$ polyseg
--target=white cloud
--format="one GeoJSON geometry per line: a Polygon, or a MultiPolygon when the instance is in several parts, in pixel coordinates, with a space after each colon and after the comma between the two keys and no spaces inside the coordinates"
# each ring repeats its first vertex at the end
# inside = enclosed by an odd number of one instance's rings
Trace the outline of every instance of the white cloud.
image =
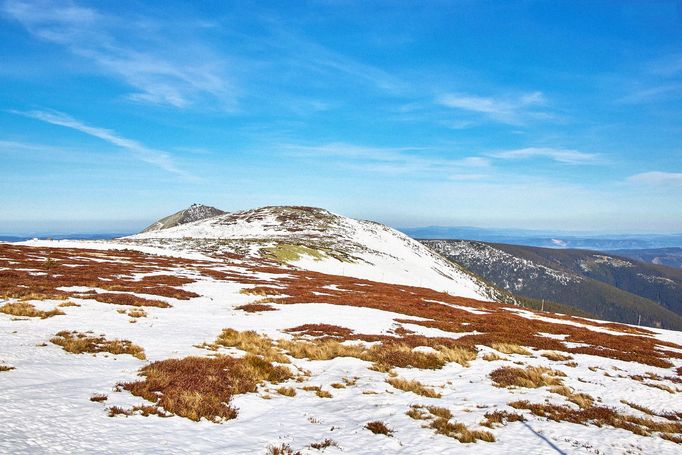
{"type": "Polygon", "coordinates": [[[653,185],[682,185],[682,173],[655,171],[648,172],[640,173],[628,177],[628,181],[635,183],[639,183],[653,185]]]}
{"type": "Polygon", "coordinates": [[[413,174],[446,175],[451,174],[461,177],[469,170],[480,170],[490,166],[490,160],[485,157],[473,156],[452,158],[444,157],[442,151],[436,157],[432,149],[412,147],[376,147],[338,142],[313,146],[299,145],[287,145],[283,147],[287,154],[302,159],[314,159],[318,162],[320,158],[333,159],[349,168],[365,171],[394,174],[413,174]]]}
{"type": "Polygon", "coordinates": [[[488,155],[495,158],[512,160],[517,159],[543,158],[547,158],[563,164],[588,164],[597,163],[599,156],[596,154],[583,152],[570,149],[562,149],[543,147],[529,147],[520,149],[508,150],[491,153],[488,155]]]}
{"type": "Polygon", "coordinates": [[[91,126],[83,123],[66,114],[56,111],[38,111],[25,112],[13,111],[14,113],[39,120],[48,123],[61,126],[79,131],[107,142],[128,151],[137,158],[164,170],[192,180],[193,177],[185,172],[177,168],[169,155],[165,152],[147,147],[134,140],[123,137],[110,130],[91,126]]]}
{"type": "Polygon", "coordinates": [[[128,98],[138,101],[169,105],[180,108],[188,107],[201,98],[207,96],[217,99],[225,109],[234,109],[236,102],[235,91],[229,82],[226,74],[224,60],[202,45],[185,39],[175,40],[170,48],[162,44],[171,38],[161,39],[156,34],[170,32],[162,27],[151,27],[148,23],[140,24],[136,21],[106,16],[91,8],[81,7],[69,2],[16,1],[8,0],[1,6],[4,15],[19,22],[36,38],[65,47],[72,53],[93,63],[99,68],[134,88],[128,98]]]}
{"type": "Polygon", "coordinates": [[[460,93],[453,93],[445,94],[437,98],[437,102],[442,105],[455,109],[482,114],[497,122],[509,124],[520,124],[533,118],[549,117],[549,114],[537,111],[534,108],[544,105],[547,101],[541,92],[536,91],[515,97],[493,98],[460,93]]]}

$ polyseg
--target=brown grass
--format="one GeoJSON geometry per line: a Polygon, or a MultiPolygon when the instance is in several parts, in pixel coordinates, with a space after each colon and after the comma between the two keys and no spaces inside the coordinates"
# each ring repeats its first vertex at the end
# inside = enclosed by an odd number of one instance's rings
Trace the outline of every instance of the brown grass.
{"type": "Polygon", "coordinates": [[[541,355],[546,358],[553,361],[568,361],[573,359],[573,357],[569,355],[563,354],[559,352],[553,351],[546,351],[548,352],[543,352],[541,355]]]}
{"type": "Polygon", "coordinates": [[[549,392],[561,395],[567,398],[571,402],[578,405],[580,408],[584,409],[591,408],[595,401],[593,397],[588,394],[582,393],[575,393],[571,388],[561,385],[563,386],[556,386],[549,389],[549,392]]]}
{"type": "Polygon", "coordinates": [[[80,307],[81,305],[71,301],[67,301],[62,303],[56,306],[61,307],[80,307]]]}
{"type": "Polygon", "coordinates": [[[5,372],[10,371],[15,369],[16,368],[8,365],[0,364],[0,372],[5,372]]]}
{"type": "Polygon", "coordinates": [[[290,387],[285,387],[283,386],[276,389],[276,390],[278,394],[290,397],[296,396],[296,391],[294,388],[290,387]]]}
{"type": "Polygon", "coordinates": [[[217,346],[232,347],[239,349],[253,355],[259,355],[269,362],[290,363],[289,358],[278,350],[271,339],[265,335],[261,335],[254,331],[246,331],[242,332],[229,328],[223,330],[216,340],[212,345],[205,345],[205,347],[213,348],[217,348],[217,346]]]}
{"type": "Polygon", "coordinates": [[[274,311],[278,310],[270,305],[266,304],[250,303],[252,304],[247,304],[241,305],[236,307],[236,309],[251,313],[267,311],[274,311]]]}
{"type": "Polygon", "coordinates": [[[108,398],[109,397],[105,394],[95,393],[97,394],[93,394],[90,398],[90,401],[95,402],[103,402],[107,400],[108,398]]]}
{"type": "Polygon", "coordinates": [[[524,369],[512,367],[501,367],[491,372],[490,376],[495,386],[500,387],[507,387],[514,386],[518,387],[535,388],[545,386],[557,386],[562,385],[562,381],[555,376],[566,376],[558,371],[543,367],[537,367],[529,366],[524,369]]]}
{"type": "Polygon", "coordinates": [[[495,442],[494,436],[490,432],[479,430],[470,430],[464,424],[450,421],[453,417],[452,412],[446,408],[434,406],[412,405],[406,414],[410,417],[416,420],[424,420],[430,422],[424,427],[433,429],[436,433],[456,439],[462,443],[473,443],[479,440],[490,442],[495,442]]]}
{"type": "Polygon", "coordinates": [[[649,436],[653,432],[666,433],[672,435],[682,433],[682,422],[662,422],[653,420],[649,418],[643,418],[625,414],[611,408],[594,406],[577,410],[570,407],[542,403],[532,404],[527,401],[517,401],[509,404],[515,409],[526,409],[538,416],[545,417],[554,421],[563,421],[581,424],[591,424],[600,427],[606,425],[627,430],[641,436],[649,436]]]}
{"type": "Polygon", "coordinates": [[[147,314],[144,309],[140,308],[134,308],[136,309],[132,309],[128,310],[127,315],[132,318],[136,318],[147,317],[147,314]]]}
{"type": "Polygon", "coordinates": [[[481,423],[481,425],[486,427],[493,428],[495,424],[504,425],[508,422],[525,421],[525,418],[521,414],[505,411],[501,411],[497,411],[489,412],[484,415],[485,419],[481,423]]]}
{"type": "Polygon", "coordinates": [[[432,389],[415,380],[409,380],[401,378],[389,378],[385,381],[395,388],[405,391],[414,393],[418,395],[427,397],[432,398],[440,398],[441,396],[439,393],[432,389]]]}
{"type": "Polygon", "coordinates": [[[508,359],[497,354],[492,352],[487,352],[489,353],[484,354],[482,358],[483,360],[487,361],[506,360],[508,359]]]}
{"type": "Polygon", "coordinates": [[[323,441],[315,443],[311,443],[308,447],[318,450],[323,450],[330,447],[339,447],[338,443],[332,439],[328,438],[327,438],[323,440],[323,441]]]}
{"type": "Polygon", "coordinates": [[[237,417],[237,409],[229,405],[233,395],[242,393],[255,392],[258,384],[264,381],[278,383],[291,378],[291,373],[287,367],[275,366],[261,358],[250,354],[240,359],[224,356],[210,358],[198,357],[188,357],[181,359],[171,359],[154,362],[142,368],[139,373],[145,378],[138,381],[121,384],[122,388],[153,403],[168,412],[197,421],[203,418],[216,422],[237,417]]]}
{"type": "Polygon", "coordinates": [[[123,305],[139,307],[147,307],[170,308],[170,304],[164,301],[144,298],[135,295],[123,293],[105,292],[96,293],[95,291],[91,293],[79,294],[78,297],[84,299],[92,299],[99,302],[117,305],[123,305]]]}
{"type": "Polygon", "coordinates": [[[380,421],[374,421],[366,423],[365,428],[369,430],[375,434],[380,434],[388,436],[392,436],[393,430],[387,426],[384,422],[380,421]]]}
{"type": "Polygon", "coordinates": [[[331,398],[333,397],[331,393],[327,391],[320,389],[316,391],[316,395],[321,398],[331,398]]]}
{"type": "Polygon", "coordinates": [[[268,455],[301,455],[301,451],[295,451],[287,444],[283,443],[276,446],[272,445],[268,446],[266,453],[268,455]]]}
{"type": "Polygon", "coordinates": [[[504,343],[496,342],[491,344],[492,348],[504,354],[509,354],[532,355],[530,351],[523,347],[516,344],[510,343],[504,343]]]}
{"type": "Polygon", "coordinates": [[[36,317],[44,319],[58,315],[64,315],[65,313],[57,308],[47,311],[38,310],[33,304],[26,302],[17,302],[13,303],[7,303],[0,307],[0,312],[10,315],[20,317],[36,317]]]}
{"type": "Polygon", "coordinates": [[[117,355],[122,354],[128,354],[141,360],[145,359],[144,349],[128,340],[121,340],[117,339],[111,340],[107,340],[103,335],[99,336],[94,336],[79,332],[59,331],[50,341],[54,344],[61,346],[66,351],[74,354],[89,353],[99,353],[106,352],[117,355]]]}

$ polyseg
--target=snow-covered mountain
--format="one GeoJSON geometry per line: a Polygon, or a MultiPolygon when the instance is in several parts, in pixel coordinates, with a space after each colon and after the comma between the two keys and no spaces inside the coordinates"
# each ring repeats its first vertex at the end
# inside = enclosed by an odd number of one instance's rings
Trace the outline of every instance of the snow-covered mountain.
{"type": "Polygon", "coordinates": [[[225,212],[216,208],[199,204],[192,204],[189,208],[181,210],[173,214],[161,219],[144,229],[142,232],[152,232],[162,230],[205,219],[226,213],[225,212]]]}
{"type": "Polygon", "coordinates": [[[483,300],[494,300],[500,295],[497,291],[460,267],[446,260],[418,242],[394,229],[375,222],[351,219],[320,208],[293,206],[271,206],[220,215],[158,230],[147,230],[126,239],[151,244],[168,245],[168,242],[153,242],[160,239],[181,241],[185,248],[191,245],[203,248],[219,242],[224,251],[248,251],[254,254],[272,257],[302,269],[374,280],[383,282],[427,287],[455,295],[483,300]]]}

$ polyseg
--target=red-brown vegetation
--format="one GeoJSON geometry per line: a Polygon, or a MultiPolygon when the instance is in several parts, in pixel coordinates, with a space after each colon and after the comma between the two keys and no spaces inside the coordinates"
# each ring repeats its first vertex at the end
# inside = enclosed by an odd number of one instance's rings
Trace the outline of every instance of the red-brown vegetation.
{"type": "Polygon", "coordinates": [[[248,355],[242,358],[236,358],[221,356],[211,358],[199,357],[188,357],[181,359],[171,359],[154,362],[142,368],[139,373],[145,378],[138,381],[121,384],[122,388],[153,403],[168,412],[197,421],[203,418],[216,422],[227,419],[234,419],[237,415],[237,409],[230,405],[233,395],[257,391],[258,384],[264,381],[278,383],[290,378],[291,374],[288,368],[274,365],[258,356],[248,355]]]}
{"type": "Polygon", "coordinates": [[[107,352],[113,354],[128,354],[144,361],[145,357],[143,348],[127,340],[108,340],[103,336],[94,336],[79,332],[59,331],[50,341],[54,344],[61,346],[66,351],[74,354],[89,353],[98,353],[107,352]]]}

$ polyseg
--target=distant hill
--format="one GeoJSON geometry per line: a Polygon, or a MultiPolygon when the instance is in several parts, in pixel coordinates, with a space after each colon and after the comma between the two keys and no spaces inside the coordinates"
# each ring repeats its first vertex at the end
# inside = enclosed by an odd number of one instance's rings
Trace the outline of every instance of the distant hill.
{"type": "Polygon", "coordinates": [[[612,251],[613,254],[623,256],[643,262],[667,266],[677,268],[682,268],[682,248],[676,248],[671,248],[638,249],[616,250],[612,251]]]}
{"type": "Polygon", "coordinates": [[[630,249],[650,249],[682,247],[682,234],[612,234],[557,231],[546,231],[515,229],[499,229],[458,226],[454,227],[442,226],[427,226],[429,227],[401,228],[399,230],[416,239],[442,239],[467,240],[555,248],[577,248],[606,251],[630,249]]]}
{"type": "Polygon", "coordinates": [[[423,240],[422,242],[436,251],[493,284],[515,294],[534,299],[545,299],[578,308],[602,318],[618,322],[637,323],[640,316],[642,324],[659,327],[682,330],[682,270],[638,261],[605,253],[585,250],[543,248],[514,245],[452,240],[423,240]]]}

